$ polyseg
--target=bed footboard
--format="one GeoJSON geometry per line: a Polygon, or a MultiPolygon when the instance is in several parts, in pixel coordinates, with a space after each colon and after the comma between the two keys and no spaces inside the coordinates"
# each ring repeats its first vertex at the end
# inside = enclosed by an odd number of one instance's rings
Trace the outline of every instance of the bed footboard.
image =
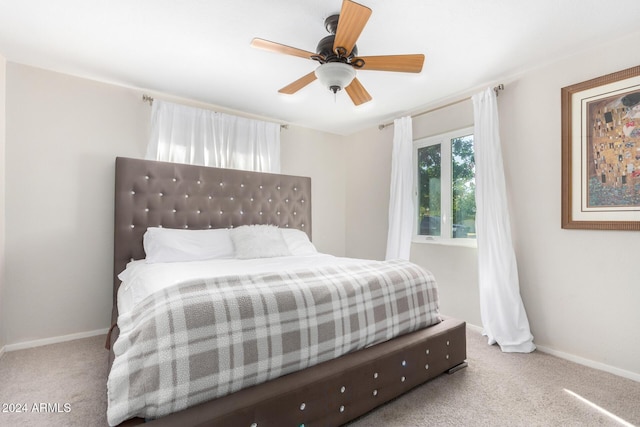
{"type": "MultiPolygon", "coordinates": [[[[364,414],[376,407],[453,368],[464,363],[466,358],[466,339],[465,322],[451,318],[445,318],[440,324],[396,338],[389,341],[315,366],[164,417],[150,422],[153,427],[170,426],[245,426],[249,427],[318,425],[327,426],[340,426],[364,414]]],[[[144,423],[142,419],[125,421],[122,426],[144,423]]]]}

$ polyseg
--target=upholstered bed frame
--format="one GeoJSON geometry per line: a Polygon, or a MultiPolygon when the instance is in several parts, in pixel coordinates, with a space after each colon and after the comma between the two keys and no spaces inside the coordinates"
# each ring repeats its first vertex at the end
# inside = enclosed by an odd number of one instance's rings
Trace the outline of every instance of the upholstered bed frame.
{"type": "MultiPolygon", "coordinates": [[[[465,325],[462,321],[446,317],[441,323],[268,382],[193,407],[150,422],[154,426],[297,426],[339,426],[359,416],[422,383],[445,372],[451,372],[466,365],[465,325]]],[[[112,329],[107,344],[110,349],[117,338],[117,292],[120,282],[117,277],[131,259],[144,259],[142,237],[148,226],[190,229],[226,228],[249,224],[270,224],[303,230],[311,237],[311,179],[303,177],[215,168],[124,158],[116,158],[113,302],[112,329]]],[[[143,424],[143,419],[131,419],[121,425],[143,424]]],[[[114,361],[110,351],[109,365],[114,361]]]]}

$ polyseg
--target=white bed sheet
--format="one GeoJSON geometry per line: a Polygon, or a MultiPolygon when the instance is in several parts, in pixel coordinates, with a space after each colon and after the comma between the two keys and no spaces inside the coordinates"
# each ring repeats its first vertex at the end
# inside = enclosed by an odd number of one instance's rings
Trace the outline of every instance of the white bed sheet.
{"type": "Polygon", "coordinates": [[[318,267],[334,264],[344,265],[371,262],[359,259],[336,257],[331,255],[318,253],[312,255],[251,259],[247,260],[233,259],[216,259],[201,261],[162,263],[147,263],[143,260],[132,261],[128,263],[126,269],[118,276],[122,283],[118,291],[118,310],[120,315],[127,313],[137,304],[149,295],[155,292],[188,280],[244,274],[250,274],[318,267]]]}

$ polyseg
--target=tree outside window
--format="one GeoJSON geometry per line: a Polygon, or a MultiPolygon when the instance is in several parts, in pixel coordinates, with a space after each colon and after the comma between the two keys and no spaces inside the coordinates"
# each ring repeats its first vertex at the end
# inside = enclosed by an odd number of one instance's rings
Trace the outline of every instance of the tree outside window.
{"type": "Polygon", "coordinates": [[[417,190],[418,220],[417,234],[443,238],[475,238],[475,217],[476,213],[475,194],[475,164],[472,129],[465,129],[416,141],[417,176],[416,181],[417,190]]]}

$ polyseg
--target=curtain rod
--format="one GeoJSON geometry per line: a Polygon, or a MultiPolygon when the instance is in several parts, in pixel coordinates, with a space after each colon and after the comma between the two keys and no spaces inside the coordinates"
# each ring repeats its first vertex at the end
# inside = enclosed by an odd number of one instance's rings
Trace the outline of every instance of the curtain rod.
{"type": "MultiPolygon", "coordinates": [[[[146,94],[143,94],[142,97],[143,102],[148,102],[150,106],[152,106],[154,99],[154,98],[146,94]]],[[[280,128],[283,129],[287,129],[289,128],[287,124],[280,124],[280,128]]]]}
{"type": "MultiPolygon", "coordinates": [[[[416,118],[423,115],[427,114],[449,107],[463,102],[471,99],[471,97],[466,97],[455,101],[451,102],[447,104],[424,111],[411,116],[412,119],[416,118]]],[[[500,90],[504,90],[504,84],[499,84],[493,88],[497,97],[500,90]]],[[[391,123],[382,124],[378,126],[379,130],[383,129],[394,124],[393,122],[389,122],[391,123]]]]}

